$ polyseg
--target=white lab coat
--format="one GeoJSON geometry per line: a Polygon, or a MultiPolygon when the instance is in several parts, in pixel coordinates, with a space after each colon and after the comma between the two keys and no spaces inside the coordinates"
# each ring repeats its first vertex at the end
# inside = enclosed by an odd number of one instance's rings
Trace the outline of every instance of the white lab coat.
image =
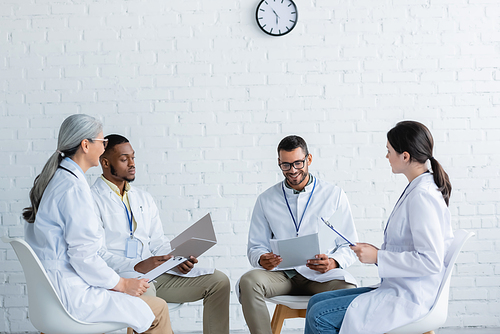
{"type": "Polygon", "coordinates": [[[411,182],[396,205],[387,222],[383,243],[378,253],[378,271],[382,281],[379,288],[359,296],[353,300],[346,312],[340,334],[381,334],[419,319],[429,311],[434,302],[445,271],[444,259],[453,239],[450,214],[441,193],[434,182],[432,173],[424,173],[411,182]]]}
{"type": "Polygon", "coordinates": [[[89,186],[81,169],[73,162],[66,159],[59,164],[76,175],[62,169],[58,169],[45,190],[37,213],[35,222],[26,224],[25,237],[39,258],[67,311],[78,320],[89,322],[124,322],[138,332],[144,332],[150,327],[155,317],[149,306],[140,298],[109,290],[117,285],[120,278],[98,254],[103,242],[102,236],[99,232],[99,223],[93,209],[93,202],[89,186]]]}
{"type": "MultiPolygon", "coordinates": [[[[271,187],[261,194],[257,199],[252,216],[248,239],[247,255],[252,266],[256,268],[262,268],[258,262],[261,255],[271,252],[270,239],[283,239],[296,237],[296,229],[285,201],[282,186],[285,180],[271,187]]],[[[316,178],[316,186],[308,207],[306,211],[298,232],[298,237],[319,232],[325,226],[321,219],[329,220],[335,227],[339,231],[352,242],[357,242],[358,238],[347,197],[341,188],[316,178]]],[[[293,268],[299,273],[310,280],[324,282],[336,279],[356,284],[355,278],[344,269],[356,261],[356,256],[345,241],[334,233],[326,228],[330,239],[328,249],[320,249],[321,252],[336,260],[341,267],[322,273],[309,269],[306,265],[293,268]]],[[[310,195],[314,186],[314,181],[305,187],[305,191],[295,195],[293,189],[283,186],[291,209],[298,224],[310,195]]]]}
{"type": "MultiPolygon", "coordinates": [[[[132,186],[127,194],[131,210],[137,226],[133,237],[139,241],[136,258],[129,258],[125,257],[126,241],[130,236],[129,221],[123,203],[116,193],[99,177],[91,188],[94,201],[94,208],[105,234],[105,244],[99,253],[109,266],[115,270],[121,277],[137,277],[141,274],[133,270],[136,264],[152,256],[166,255],[171,251],[170,242],[164,233],[157,206],[150,194],[132,186]]],[[[214,268],[194,268],[186,274],[171,270],[167,273],[185,277],[193,277],[214,273],[214,268]]]]}

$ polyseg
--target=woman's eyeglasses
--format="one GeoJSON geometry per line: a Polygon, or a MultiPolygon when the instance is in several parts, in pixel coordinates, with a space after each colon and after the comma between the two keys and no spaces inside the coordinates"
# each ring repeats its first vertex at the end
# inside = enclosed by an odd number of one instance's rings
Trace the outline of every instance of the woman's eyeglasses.
{"type": "Polygon", "coordinates": [[[104,149],[106,148],[108,143],[108,139],[107,139],[93,138],[95,139],[90,139],[88,140],[92,142],[95,141],[102,141],[103,143],[104,149]]]}

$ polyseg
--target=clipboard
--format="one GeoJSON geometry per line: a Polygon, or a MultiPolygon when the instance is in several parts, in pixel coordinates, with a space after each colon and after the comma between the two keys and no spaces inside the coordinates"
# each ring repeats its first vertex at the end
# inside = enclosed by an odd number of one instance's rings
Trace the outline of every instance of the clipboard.
{"type": "Polygon", "coordinates": [[[140,276],[139,278],[147,278],[149,283],[157,277],[187,260],[191,256],[198,257],[216,244],[217,242],[210,214],[208,213],[177,236],[170,243],[172,250],[166,255],[172,255],[173,257],[154,269],[140,276]]]}
{"type": "Polygon", "coordinates": [[[354,243],[349,240],[343,235],[338,231],[336,230],[332,224],[325,220],[321,217],[321,219],[325,224],[326,225],[332,230],[339,236],[352,246],[357,246],[354,243]]]}

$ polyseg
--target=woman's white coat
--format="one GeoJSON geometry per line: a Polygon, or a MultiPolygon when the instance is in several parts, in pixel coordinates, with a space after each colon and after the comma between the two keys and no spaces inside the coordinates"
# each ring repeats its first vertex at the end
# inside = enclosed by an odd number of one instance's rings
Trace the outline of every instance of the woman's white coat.
{"type": "Polygon", "coordinates": [[[397,203],[390,216],[385,229],[384,242],[378,253],[378,271],[382,281],[380,287],[370,292],[361,295],[354,299],[347,311],[339,334],[374,334],[386,332],[419,319],[429,311],[435,300],[439,286],[444,274],[444,258],[453,239],[453,234],[451,229],[450,214],[441,193],[434,182],[432,173],[424,173],[411,182],[397,203]]]}
{"type": "Polygon", "coordinates": [[[34,224],[26,224],[25,237],[41,261],[64,306],[70,314],[80,321],[93,322],[124,322],[138,332],[143,332],[149,328],[154,318],[154,314],[146,303],[140,298],[109,290],[116,286],[120,278],[116,272],[108,266],[98,253],[102,246],[103,240],[98,221],[93,208],[93,202],[89,186],[81,169],[67,158],[59,164],[74,174],[59,168],[54,175],[43,194],[34,224]]]}

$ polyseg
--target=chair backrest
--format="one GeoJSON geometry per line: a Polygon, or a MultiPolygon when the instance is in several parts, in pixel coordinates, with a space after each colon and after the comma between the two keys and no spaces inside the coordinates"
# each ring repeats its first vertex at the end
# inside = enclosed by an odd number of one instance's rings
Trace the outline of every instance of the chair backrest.
{"type": "Polygon", "coordinates": [[[446,268],[442,283],[441,284],[438,291],[435,304],[433,307],[434,308],[439,302],[443,293],[446,293],[446,310],[447,310],[449,290],[450,281],[452,272],[457,258],[466,241],[471,237],[476,234],[473,232],[469,232],[465,230],[461,229],[454,232],[454,238],[444,259],[444,264],[446,268]]]}
{"type": "MultiPolygon", "coordinates": [[[[27,242],[21,239],[10,239],[2,236],[2,240],[6,243],[10,243],[16,253],[24,272],[28,291],[29,315],[31,321],[35,328],[44,333],[87,333],[92,332],[90,327],[94,327],[99,324],[91,324],[77,320],[68,313],[60,300],[41,263],[36,254],[27,242]]],[[[109,330],[116,330],[127,326],[126,325],[115,323],[109,323],[109,330]]],[[[98,326],[108,325],[105,323],[98,326]]]]}
{"type": "Polygon", "coordinates": [[[457,230],[454,234],[454,239],[444,259],[444,264],[446,268],[441,285],[438,290],[434,304],[428,313],[422,318],[414,322],[390,331],[386,334],[410,334],[427,332],[438,328],[446,322],[448,312],[449,290],[452,272],[457,258],[463,246],[468,239],[474,235],[474,233],[463,230],[457,230]]]}

